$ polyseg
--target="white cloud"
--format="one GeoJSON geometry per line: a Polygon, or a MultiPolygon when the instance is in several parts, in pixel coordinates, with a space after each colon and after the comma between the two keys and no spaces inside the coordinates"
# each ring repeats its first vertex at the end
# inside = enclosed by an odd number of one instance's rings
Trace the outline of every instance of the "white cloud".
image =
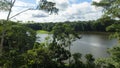
{"type": "Polygon", "coordinates": [[[91,0],[95,2],[100,2],[102,0],[91,0]]]}
{"type": "Polygon", "coordinates": [[[0,12],[0,19],[7,19],[7,12],[0,12]]]}
{"type": "Polygon", "coordinates": [[[65,20],[72,20],[70,21],[77,20],[93,20],[98,18],[103,14],[99,11],[101,11],[101,9],[97,9],[93,6],[91,6],[91,3],[85,2],[78,4],[73,4],[66,9],[67,10],[63,12],[61,16],[66,17],[64,18],[68,18],[65,20]]]}
{"type": "MultiPolygon", "coordinates": [[[[52,14],[54,15],[50,15],[47,13],[42,11],[36,10],[30,10],[19,15],[12,19],[12,20],[16,20],[29,21],[44,22],[58,22],[62,21],[60,22],[67,21],[71,21],[86,20],[93,20],[98,18],[102,15],[101,8],[97,8],[93,6],[92,7],[90,2],[84,2],[76,4],[77,3],[70,4],[70,1],[75,2],[77,1],[75,0],[59,0],[61,1],[57,0],[48,0],[54,2],[55,2],[57,6],[60,10],[58,15],[52,14]]],[[[15,2],[15,7],[13,9],[13,13],[10,15],[14,15],[14,14],[19,12],[28,8],[30,8],[30,6],[31,6],[35,7],[36,5],[34,4],[23,2],[19,0],[17,0],[16,4],[15,2]],[[24,8],[22,7],[18,7],[21,6],[25,6],[24,8]]],[[[1,15],[0,19],[2,18],[2,19],[6,17],[7,14],[4,12],[0,12],[0,14],[2,14],[2,16],[1,15]]],[[[36,4],[38,1],[39,0],[36,0],[36,4]]],[[[97,1],[99,0],[95,0],[97,1]]]]}
{"type": "Polygon", "coordinates": [[[69,4],[69,0],[59,0],[61,1],[57,0],[54,0],[56,4],[56,8],[57,7],[61,10],[65,10],[67,8],[69,8],[67,7],[71,4],[69,4]]]}

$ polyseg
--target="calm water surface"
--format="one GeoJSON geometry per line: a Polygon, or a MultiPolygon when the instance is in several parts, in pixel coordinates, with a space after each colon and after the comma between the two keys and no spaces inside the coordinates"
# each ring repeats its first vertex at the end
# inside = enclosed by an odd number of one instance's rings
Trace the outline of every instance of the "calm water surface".
{"type": "MultiPolygon", "coordinates": [[[[104,57],[106,57],[110,55],[107,53],[107,49],[113,47],[115,44],[116,46],[117,40],[118,39],[114,39],[110,40],[108,37],[110,36],[106,34],[82,34],[82,38],[77,40],[72,43],[71,48],[71,53],[74,53],[78,52],[83,54],[84,55],[89,53],[93,54],[95,58],[104,57]]],[[[43,41],[46,36],[48,36],[48,34],[38,34],[40,35],[36,35],[39,37],[37,41],[39,42],[43,41]]]]}

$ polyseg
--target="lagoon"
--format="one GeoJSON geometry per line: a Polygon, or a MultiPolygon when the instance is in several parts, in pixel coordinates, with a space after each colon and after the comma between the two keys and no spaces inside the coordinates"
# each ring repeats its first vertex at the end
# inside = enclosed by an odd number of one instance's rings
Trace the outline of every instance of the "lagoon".
{"type": "MultiPolygon", "coordinates": [[[[72,54],[75,53],[79,52],[80,53],[83,55],[91,53],[89,54],[94,54],[92,55],[96,58],[107,57],[110,55],[107,53],[107,49],[112,47],[116,45],[117,43],[117,39],[109,39],[109,34],[101,33],[96,33],[98,34],[94,33],[85,33],[81,34],[82,38],[80,39],[75,40],[77,41],[72,42],[71,48],[71,52],[72,54]]],[[[43,42],[46,36],[47,38],[48,34],[38,34],[37,37],[38,37],[37,41],[39,42],[43,42]]]]}

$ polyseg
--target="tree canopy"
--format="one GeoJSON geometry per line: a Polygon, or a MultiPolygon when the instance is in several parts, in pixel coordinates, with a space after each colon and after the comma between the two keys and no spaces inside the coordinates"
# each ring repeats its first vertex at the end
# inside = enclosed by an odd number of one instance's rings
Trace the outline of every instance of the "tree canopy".
{"type": "Polygon", "coordinates": [[[98,7],[103,7],[103,11],[105,12],[104,16],[108,16],[114,18],[119,18],[120,20],[120,0],[102,0],[99,2],[93,2],[93,6],[94,5],[98,7]]]}
{"type": "MultiPolygon", "coordinates": [[[[101,0],[99,3],[95,2],[93,2],[93,5],[100,7],[103,7],[104,11],[104,16],[102,17],[109,17],[119,21],[115,22],[114,20],[114,23],[106,28],[108,30],[114,30],[115,32],[115,34],[110,36],[114,37],[118,39],[119,42],[120,40],[120,0],[101,0]]],[[[109,49],[108,51],[110,55],[110,57],[106,58],[101,58],[97,60],[96,59],[96,64],[101,68],[101,67],[104,68],[120,68],[120,58],[117,57],[120,57],[120,42],[116,45],[118,46],[115,46],[109,49]]]]}

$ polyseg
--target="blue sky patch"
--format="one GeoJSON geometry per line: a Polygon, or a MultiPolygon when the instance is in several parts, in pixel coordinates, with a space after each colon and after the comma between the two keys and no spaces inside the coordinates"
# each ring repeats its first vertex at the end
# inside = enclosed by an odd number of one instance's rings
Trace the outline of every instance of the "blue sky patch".
{"type": "Polygon", "coordinates": [[[21,1],[29,3],[31,3],[35,4],[36,2],[36,0],[21,0],[21,1]]]}
{"type": "Polygon", "coordinates": [[[74,0],[76,1],[70,0],[71,5],[72,4],[76,3],[74,4],[77,4],[85,2],[93,2],[90,0],[74,0]]]}

